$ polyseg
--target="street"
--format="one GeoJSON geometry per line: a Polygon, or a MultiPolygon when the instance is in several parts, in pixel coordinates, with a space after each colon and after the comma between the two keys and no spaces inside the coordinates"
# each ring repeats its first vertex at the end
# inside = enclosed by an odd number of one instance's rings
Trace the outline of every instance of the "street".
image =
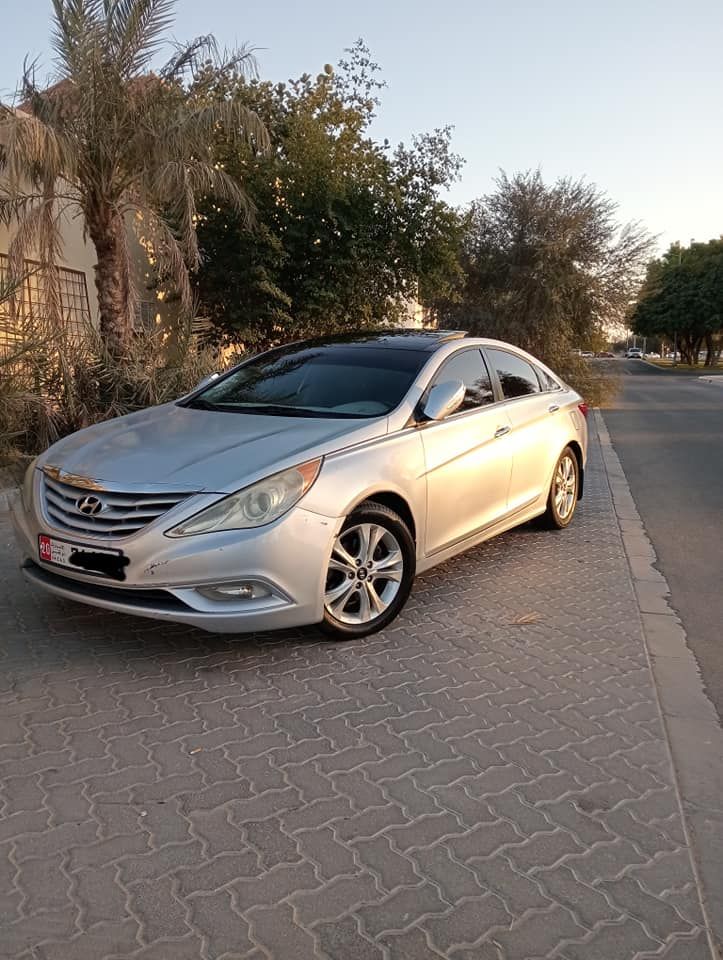
{"type": "Polygon", "coordinates": [[[658,567],[666,578],[671,591],[671,604],[681,617],[691,647],[700,666],[706,691],[723,718],[723,531],[723,387],[699,381],[698,376],[663,372],[639,360],[620,360],[611,365],[611,370],[624,372],[622,393],[611,410],[604,410],[604,417],[643,521],[658,557],[658,567]]]}

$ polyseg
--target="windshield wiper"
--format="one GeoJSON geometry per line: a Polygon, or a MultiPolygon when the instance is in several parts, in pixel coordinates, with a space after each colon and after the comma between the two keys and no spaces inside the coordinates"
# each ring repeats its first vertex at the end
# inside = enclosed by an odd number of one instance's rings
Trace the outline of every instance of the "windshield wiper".
{"type": "Polygon", "coordinates": [[[238,413],[256,413],[281,416],[313,418],[323,416],[324,414],[302,408],[286,406],[272,403],[246,404],[221,403],[216,405],[216,409],[238,413]]]}
{"type": "Polygon", "coordinates": [[[199,397],[186,402],[185,406],[189,408],[194,409],[213,411],[218,410],[219,406],[200,397],[199,397]]]}
{"type": "Polygon", "coordinates": [[[270,403],[248,404],[235,404],[231,402],[212,403],[199,397],[186,403],[185,407],[220,412],[227,412],[239,414],[257,414],[298,418],[327,419],[353,419],[357,417],[353,414],[330,411],[316,410],[300,407],[293,407],[270,403]]]}

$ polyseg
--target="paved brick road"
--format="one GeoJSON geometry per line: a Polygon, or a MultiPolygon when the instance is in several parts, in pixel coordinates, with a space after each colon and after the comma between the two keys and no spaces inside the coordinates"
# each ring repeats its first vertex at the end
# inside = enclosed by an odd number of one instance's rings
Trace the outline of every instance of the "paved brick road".
{"type": "Polygon", "coordinates": [[[528,960],[554,957],[566,960],[699,959],[710,957],[621,543],[595,446],[584,504],[572,529],[558,536],[525,528],[484,546],[421,579],[399,627],[362,642],[327,644],[313,631],[230,639],[91,611],[31,593],[15,570],[8,526],[0,526],[2,672],[0,678],[0,956],[31,960],[101,960],[107,958],[333,960],[528,960]]]}

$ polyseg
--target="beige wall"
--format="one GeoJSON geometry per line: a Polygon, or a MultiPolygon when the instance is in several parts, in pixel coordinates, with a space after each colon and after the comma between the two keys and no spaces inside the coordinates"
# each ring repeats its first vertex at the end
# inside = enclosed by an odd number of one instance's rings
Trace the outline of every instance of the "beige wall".
{"type": "MultiPolygon", "coordinates": [[[[62,253],[59,262],[59,266],[82,272],[85,276],[90,312],[93,322],[97,324],[98,314],[98,309],[94,275],[95,251],[91,244],[83,240],[81,221],[72,219],[66,216],[63,220],[61,229],[62,241],[62,253]]],[[[0,225],[0,253],[8,254],[14,231],[0,225]]],[[[30,259],[38,254],[31,252],[30,259]]]]}
{"type": "MultiPolygon", "coordinates": [[[[94,277],[95,252],[93,246],[83,238],[82,223],[82,218],[71,216],[76,211],[70,211],[62,219],[61,226],[62,248],[59,266],[82,272],[85,276],[91,320],[97,324],[98,314],[98,308],[94,277]]],[[[7,254],[15,231],[13,227],[8,228],[0,223],[0,253],[7,254]]],[[[38,255],[31,251],[30,258],[38,255]]]]}

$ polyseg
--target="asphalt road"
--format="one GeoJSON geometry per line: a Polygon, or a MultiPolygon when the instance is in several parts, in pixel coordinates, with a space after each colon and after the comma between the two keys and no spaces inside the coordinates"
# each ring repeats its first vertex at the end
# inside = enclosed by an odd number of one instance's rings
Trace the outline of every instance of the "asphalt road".
{"type": "Polygon", "coordinates": [[[623,374],[623,389],[613,409],[604,411],[604,417],[640,513],[658,556],[657,566],[668,580],[673,606],[681,618],[702,673],[706,691],[716,707],[719,717],[723,717],[723,387],[701,381],[697,375],[668,374],[640,361],[619,360],[613,367],[623,374]]]}

